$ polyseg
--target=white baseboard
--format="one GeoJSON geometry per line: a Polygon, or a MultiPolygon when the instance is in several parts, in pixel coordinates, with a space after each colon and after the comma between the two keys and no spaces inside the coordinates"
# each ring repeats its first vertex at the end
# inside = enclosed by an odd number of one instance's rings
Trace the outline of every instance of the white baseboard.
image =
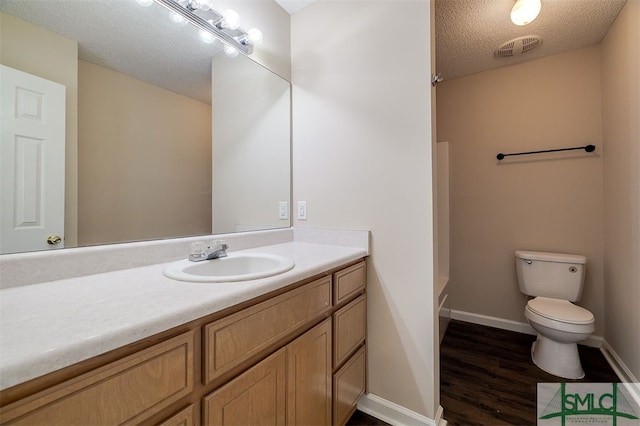
{"type": "MultiPolygon", "coordinates": [[[[537,334],[535,330],[527,323],[510,320],[463,311],[451,309],[450,312],[450,318],[456,320],[492,327],[512,331],[533,335],[537,334]]],[[[603,338],[599,336],[591,336],[579,344],[583,345],[598,348],[602,347],[603,338]]]]}
{"type": "Polygon", "coordinates": [[[448,422],[443,418],[444,411],[442,406],[439,405],[436,414],[435,420],[434,420],[436,425],[439,426],[447,426],[448,422]]]}
{"type": "Polygon", "coordinates": [[[533,335],[537,334],[533,328],[529,324],[490,316],[452,309],[450,310],[451,318],[452,319],[486,326],[533,335]]]}
{"type": "Polygon", "coordinates": [[[431,419],[397,404],[380,397],[374,394],[369,393],[362,396],[359,400],[357,408],[361,411],[383,421],[395,426],[446,426],[446,422],[442,418],[442,407],[439,408],[436,414],[436,419],[431,419]]]}
{"type": "Polygon", "coordinates": [[[603,354],[622,383],[624,383],[626,388],[633,398],[638,406],[640,406],[640,380],[638,380],[624,362],[605,339],[600,349],[603,354]]]}

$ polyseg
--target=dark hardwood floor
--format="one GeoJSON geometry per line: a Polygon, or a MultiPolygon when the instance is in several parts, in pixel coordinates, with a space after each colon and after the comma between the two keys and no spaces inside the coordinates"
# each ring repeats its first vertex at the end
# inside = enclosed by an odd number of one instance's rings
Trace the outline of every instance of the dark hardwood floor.
{"type": "MultiPolygon", "coordinates": [[[[451,320],[440,349],[441,363],[441,404],[444,409],[444,417],[450,425],[536,425],[536,390],[538,382],[574,382],[575,380],[562,379],[544,372],[534,365],[530,357],[531,344],[535,340],[535,336],[451,320]]],[[[619,382],[618,378],[605,359],[599,349],[579,346],[580,357],[586,376],[581,382],[619,382]]]]}

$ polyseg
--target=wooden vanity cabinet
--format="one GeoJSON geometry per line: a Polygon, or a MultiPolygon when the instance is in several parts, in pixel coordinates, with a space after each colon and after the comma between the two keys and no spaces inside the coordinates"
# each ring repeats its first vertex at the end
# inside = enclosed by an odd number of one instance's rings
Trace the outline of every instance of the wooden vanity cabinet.
{"type": "Polygon", "coordinates": [[[355,410],[358,399],[366,390],[366,266],[363,260],[335,272],[331,271],[312,281],[292,285],[288,291],[278,291],[275,296],[263,296],[253,305],[245,303],[242,308],[200,319],[119,350],[103,361],[92,359],[52,374],[60,380],[44,377],[0,393],[0,424],[62,424],[67,425],[156,424],[166,426],[213,425],[325,425],[344,424],[355,410]]]}

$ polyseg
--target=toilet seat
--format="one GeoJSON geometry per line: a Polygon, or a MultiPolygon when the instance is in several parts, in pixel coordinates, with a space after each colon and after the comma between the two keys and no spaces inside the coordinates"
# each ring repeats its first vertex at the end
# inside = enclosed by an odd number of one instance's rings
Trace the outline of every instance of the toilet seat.
{"type": "Polygon", "coordinates": [[[547,327],[562,331],[574,333],[589,333],[593,332],[595,318],[591,312],[566,300],[541,297],[536,297],[528,302],[525,311],[525,316],[530,320],[547,327]]]}
{"type": "Polygon", "coordinates": [[[536,297],[528,302],[527,305],[533,312],[553,320],[576,324],[583,324],[593,322],[594,318],[593,314],[589,311],[566,300],[557,299],[542,297],[536,297]]]}

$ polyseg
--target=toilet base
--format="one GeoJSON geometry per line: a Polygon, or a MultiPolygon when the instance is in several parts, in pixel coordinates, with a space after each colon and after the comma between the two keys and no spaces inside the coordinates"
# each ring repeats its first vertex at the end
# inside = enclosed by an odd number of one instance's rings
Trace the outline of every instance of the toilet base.
{"type": "Polygon", "coordinates": [[[547,373],[563,378],[572,379],[582,379],[585,375],[583,368],[582,368],[576,343],[563,343],[552,340],[538,333],[537,339],[532,345],[531,354],[534,364],[547,373]]]}

